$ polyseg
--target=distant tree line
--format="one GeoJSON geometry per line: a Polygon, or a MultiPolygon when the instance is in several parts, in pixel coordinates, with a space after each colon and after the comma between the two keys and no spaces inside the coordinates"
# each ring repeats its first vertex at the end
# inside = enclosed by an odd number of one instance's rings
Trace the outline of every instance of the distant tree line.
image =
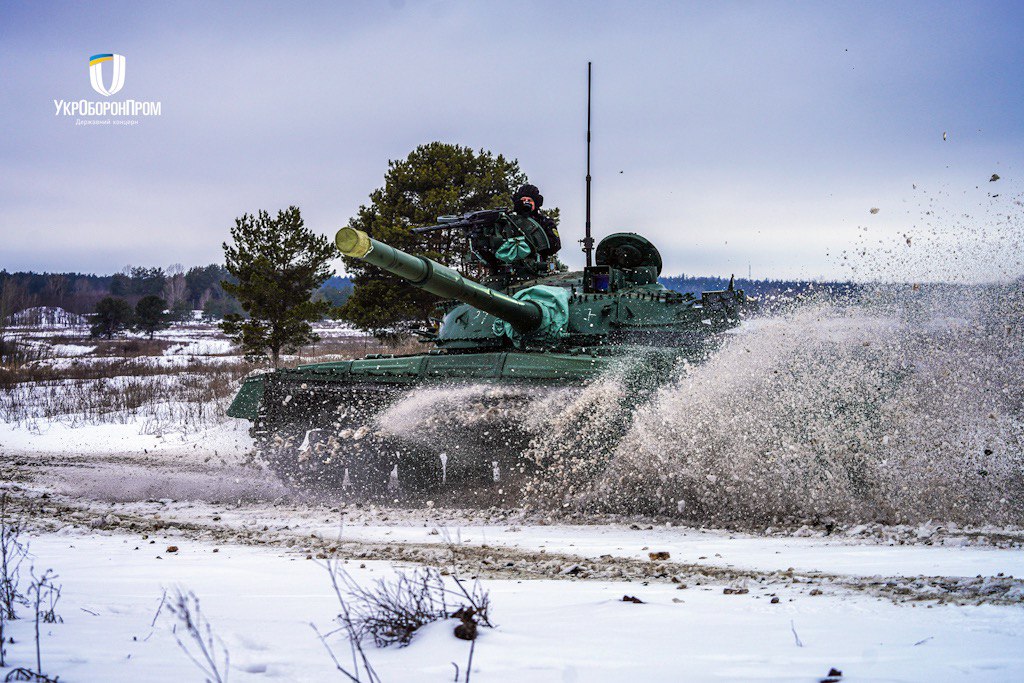
{"type": "MultiPolygon", "coordinates": [[[[221,281],[231,282],[235,280],[222,264],[213,264],[186,269],[177,263],[167,268],[127,266],[119,272],[111,275],[86,274],[77,272],[48,273],[0,271],[0,317],[5,318],[28,308],[39,307],[60,308],[75,314],[88,315],[96,313],[100,302],[108,298],[120,299],[133,311],[144,297],[157,297],[165,302],[168,319],[174,321],[191,319],[193,311],[202,311],[204,317],[213,320],[223,319],[226,315],[243,313],[238,301],[223,289],[221,281]]],[[[327,301],[333,306],[341,306],[352,291],[348,278],[333,276],[314,295],[314,299],[327,301]]]]}
{"type": "MultiPolygon", "coordinates": [[[[74,314],[87,315],[96,313],[99,302],[109,297],[125,300],[128,310],[133,311],[144,297],[157,297],[165,302],[169,321],[190,319],[193,311],[202,311],[205,318],[215,320],[244,313],[237,300],[223,289],[221,281],[234,282],[233,276],[219,263],[185,269],[178,264],[167,267],[127,267],[111,276],[72,272],[56,273],[14,272],[0,271],[0,314],[5,318],[25,309],[40,306],[60,308],[74,314]]],[[[834,291],[848,291],[858,286],[848,282],[815,282],[780,279],[755,279],[737,278],[734,285],[756,298],[788,298],[805,293],[812,288],[828,287],[834,291]]],[[[701,291],[727,289],[730,279],[720,277],[678,275],[661,277],[660,282],[670,289],[699,295],[701,291]]],[[[334,307],[344,306],[352,292],[352,281],[347,277],[332,275],[313,295],[313,301],[325,301],[334,307]]]]}
{"type": "MultiPolygon", "coordinates": [[[[755,279],[735,278],[734,288],[745,290],[746,295],[760,299],[769,299],[776,298],[787,299],[816,290],[828,289],[837,293],[851,292],[859,286],[854,283],[843,281],[816,281],[773,279],[755,279]]],[[[659,281],[669,289],[684,293],[691,293],[699,297],[702,291],[726,290],[729,286],[730,279],[720,277],[679,275],[659,277],[659,281]]]]}

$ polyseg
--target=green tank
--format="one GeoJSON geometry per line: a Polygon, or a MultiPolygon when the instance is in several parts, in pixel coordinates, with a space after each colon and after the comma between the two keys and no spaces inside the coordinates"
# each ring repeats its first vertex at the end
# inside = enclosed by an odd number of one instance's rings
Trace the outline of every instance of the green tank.
{"type": "MultiPolygon", "coordinates": [[[[518,459],[529,436],[502,434],[499,446],[493,433],[459,435],[455,448],[410,439],[382,429],[377,417],[416,388],[478,384],[519,388],[523,397],[535,388],[583,386],[605,372],[626,372],[637,395],[663,382],[675,363],[700,361],[725,331],[737,325],[749,303],[741,289],[688,294],[667,290],[658,280],[663,261],[654,244],[636,233],[613,233],[599,242],[591,267],[568,273],[553,255],[551,234],[533,217],[497,210],[440,219],[441,224],[415,231],[464,230],[469,248],[463,262],[465,270],[480,273],[479,282],[424,257],[405,253],[352,228],[341,228],[335,241],[342,254],[370,263],[444,299],[438,310],[438,326],[419,332],[429,350],[416,355],[371,355],[361,359],[305,365],[246,378],[227,415],[249,420],[263,457],[284,479],[306,486],[351,490],[370,496],[492,482],[504,472],[522,472],[527,466],[518,459]]],[[[494,400],[514,401],[516,392],[498,391],[494,400]]],[[[490,411],[487,391],[474,410],[490,411]]]]}

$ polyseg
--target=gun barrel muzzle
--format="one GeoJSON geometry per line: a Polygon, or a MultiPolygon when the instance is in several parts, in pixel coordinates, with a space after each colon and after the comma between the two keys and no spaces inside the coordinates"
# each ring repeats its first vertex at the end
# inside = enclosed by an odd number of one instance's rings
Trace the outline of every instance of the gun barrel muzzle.
{"type": "Polygon", "coordinates": [[[344,255],[357,258],[361,258],[367,254],[372,248],[369,236],[364,232],[348,227],[344,227],[337,232],[335,241],[337,247],[344,255]]]}

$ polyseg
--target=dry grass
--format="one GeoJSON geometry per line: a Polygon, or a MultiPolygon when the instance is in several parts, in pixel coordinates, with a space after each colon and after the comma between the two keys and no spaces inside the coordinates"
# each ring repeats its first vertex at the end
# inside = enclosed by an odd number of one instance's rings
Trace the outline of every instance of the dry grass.
{"type": "Polygon", "coordinates": [[[241,379],[253,370],[253,365],[237,357],[190,356],[184,363],[178,357],[164,358],[164,350],[179,342],[160,339],[91,340],[81,335],[22,337],[18,348],[32,351],[31,357],[0,365],[0,420],[33,429],[53,420],[69,425],[140,422],[143,433],[157,434],[173,430],[199,429],[226,420],[226,411],[241,379]],[[70,358],[56,358],[54,346],[62,344],[96,346],[91,354],[70,358]]]}
{"type": "Polygon", "coordinates": [[[299,353],[286,359],[282,364],[283,368],[316,362],[357,358],[372,354],[386,354],[403,355],[423,353],[429,348],[413,337],[393,344],[382,342],[372,337],[326,337],[316,344],[301,349],[299,353]]]}
{"type": "Polygon", "coordinates": [[[146,377],[188,374],[228,375],[234,378],[244,376],[255,367],[242,359],[226,361],[212,361],[197,357],[185,364],[163,365],[147,362],[145,356],[131,359],[110,358],[110,360],[72,359],[68,363],[58,364],[36,362],[20,365],[0,366],[0,390],[9,389],[18,384],[95,380],[126,376],[137,377],[146,377]]]}
{"type": "Polygon", "coordinates": [[[229,651],[221,639],[216,636],[208,619],[201,611],[199,598],[192,591],[184,592],[180,588],[175,590],[175,597],[168,605],[168,611],[177,619],[173,632],[178,646],[200,670],[206,683],[227,683],[230,664],[229,651]],[[184,638],[177,632],[179,626],[183,629],[184,638]]]}
{"type": "Polygon", "coordinates": [[[179,342],[161,339],[126,338],[128,339],[94,340],[76,340],[63,343],[87,344],[97,346],[92,355],[96,356],[126,358],[132,358],[154,356],[160,356],[169,348],[179,342]]]}
{"type": "Polygon", "coordinates": [[[76,426],[141,421],[143,433],[160,434],[170,431],[201,429],[226,420],[226,410],[238,387],[238,381],[244,374],[218,368],[213,373],[179,373],[174,375],[126,376],[99,379],[40,383],[21,383],[0,393],[0,420],[21,425],[31,429],[53,422],[76,426]]]}
{"type": "MultiPolygon", "coordinates": [[[[99,424],[139,422],[143,432],[153,434],[210,427],[226,419],[226,411],[243,378],[262,365],[249,363],[239,356],[228,353],[165,355],[169,348],[185,343],[224,339],[215,329],[186,328],[187,334],[154,339],[132,338],[98,340],[74,333],[55,335],[24,333],[11,346],[17,350],[6,363],[0,363],[0,420],[34,429],[54,421],[72,426],[99,424]],[[58,357],[59,345],[92,346],[91,353],[73,357],[58,357]]],[[[423,345],[412,339],[388,346],[371,337],[333,336],[328,330],[321,341],[286,359],[282,367],[360,357],[369,354],[403,354],[423,352],[423,345]]]]}
{"type": "Polygon", "coordinates": [[[45,347],[31,346],[19,343],[14,339],[0,337],[0,369],[11,367],[19,366],[40,360],[47,356],[45,347]]]}

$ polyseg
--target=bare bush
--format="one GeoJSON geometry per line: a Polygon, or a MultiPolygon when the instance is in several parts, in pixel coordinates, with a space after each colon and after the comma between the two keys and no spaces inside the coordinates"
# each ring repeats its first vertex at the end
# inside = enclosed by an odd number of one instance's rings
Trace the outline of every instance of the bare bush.
{"type": "Polygon", "coordinates": [[[477,582],[469,591],[457,577],[453,577],[454,588],[449,587],[437,568],[419,568],[410,572],[398,571],[393,579],[381,578],[368,588],[362,586],[336,563],[331,571],[340,600],[347,602],[352,620],[360,637],[369,635],[379,648],[394,644],[407,645],[419,628],[434,621],[450,618],[472,609],[480,623],[491,626],[488,615],[489,597],[477,582]]]}
{"type": "Polygon", "coordinates": [[[18,667],[11,670],[4,679],[5,683],[16,681],[25,681],[33,683],[58,683],[58,677],[51,677],[29,669],[24,667],[18,667]]]}
{"type": "Polygon", "coordinates": [[[42,345],[31,345],[20,342],[17,338],[9,337],[0,337],[0,386],[11,382],[16,375],[18,370],[31,364],[46,360],[50,357],[47,347],[42,345]]]}
{"type": "Polygon", "coordinates": [[[23,667],[14,668],[7,675],[4,681],[35,681],[39,683],[53,683],[57,677],[51,678],[42,672],[41,658],[40,623],[59,623],[64,620],[55,612],[62,588],[54,582],[57,577],[50,568],[38,576],[30,569],[31,580],[25,592],[21,592],[20,568],[28,553],[28,544],[21,541],[20,536],[22,529],[20,521],[9,514],[8,496],[5,492],[0,497],[0,667],[7,666],[5,645],[12,642],[5,633],[6,622],[18,618],[17,607],[33,607],[36,662],[36,671],[23,667]]]}
{"type": "Polygon", "coordinates": [[[44,573],[44,577],[49,579],[42,584],[37,584],[33,592],[38,599],[36,602],[36,615],[42,623],[49,624],[63,623],[63,619],[56,611],[56,606],[61,596],[61,586],[52,584],[52,579],[58,578],[55,575],[47,577],[44,573]]]}
{"type": "Polygon", "coordinates": [[[416,569],[410,573],[400,572],[391,580],[379,579],[371,588],[365,588],[356,583],[346,571],[337,567],[335,574],[341,582],[351,609],[352,618],[357,627],[357,634],[370,635],[378,648],[394,644],[407,645],[417,630],[427,623],[446,618],[450,615],[445,584],[439,572],[432,568],[416,569]]]}
{"type": "Polygon", "coordinates": [[[55,623],[64,621],[55,612],[55,606],[60,597],[61,587],[53,582],[57,577],[50,568],[37,577],[32,570],[32,581],[27,591],[27,595],[34,609],[34,626],[36,661],[36,675],[39,680],[49,680],[42,672],[41,659],[40,623],[55,623]]]}
{"type": "MultiPolygon", "coordinates": [[[[12,517],[8,509],[8,496],[5,492],[0,498],[0,632],[2,632],[2,622],[17,619],[16,606],[27,604],[26,598],[20,591],[20,567],[28,553],[28,545],[20,541],[21,526],[20,521],[12,517]]],[[[0,657],[0,665],[2,665],[2,657],[0,657]]]]}
{"type": "Polygon", "coordinates": [[[452,575],[450,586],[441,571],[435,568],[419,568],[410,572],[400,571],[392,578],[381,578],[368,587],[361,586],[335,558],[325,564],[341,609],[337,619],[339,628],[326,634],[318,634],[339,670],[352,681],[360,681],[364,673],[369,681],[379,681],[362,648],[362,643],[368,635],[378,648],[396,644],[403,646],[409,643],[417,630],[428,623],[449,618],[460,618],[462,623],[455,629],[457,637],[475,641],[477,625],[491,627],[489,594],[477,580],[469,587],[456,575],[452,575]],[[337,632],[343,632],[349,640],[352,662],[350,670],[341,665],[325,638],[337,632]]]}
{"type": "Polygon", "coordinates": [[[94,355],[99,356],[107,356],[123,358],[131,358],[162,355],[167,349],[174,345],[174,341],[159,339],[128,338],[130,339],[98,340],[94,339],[90,340],[90,344],[95,346],[94,355]]]}
{"type": "Polygon", "coordinates": [[[178,646],[202,672],[207,683],[228,683],[229,653],[222,640],[214,635],[212,627],[201,611],[199,598],[192,591],[184,592],[180,589],[175,589],[174,595],[167,608],[177,619],[173,632],[178,646]],[[185,641],[178,633],[179,625],[185,631],[185,641]]]}
{"type": "Polygon", "coordinates": [[[20,590],[20,567],[28,552],[28,546],[19,540],[21,529],[20,522],[9,515],[7,494],[3,493],[0,497],[0,667],[5,666],[6,658],[5,646],[7,642],[5,632],[6,621],[17,619],[16,606],[27,604],[27,600],[20,590]]]}

